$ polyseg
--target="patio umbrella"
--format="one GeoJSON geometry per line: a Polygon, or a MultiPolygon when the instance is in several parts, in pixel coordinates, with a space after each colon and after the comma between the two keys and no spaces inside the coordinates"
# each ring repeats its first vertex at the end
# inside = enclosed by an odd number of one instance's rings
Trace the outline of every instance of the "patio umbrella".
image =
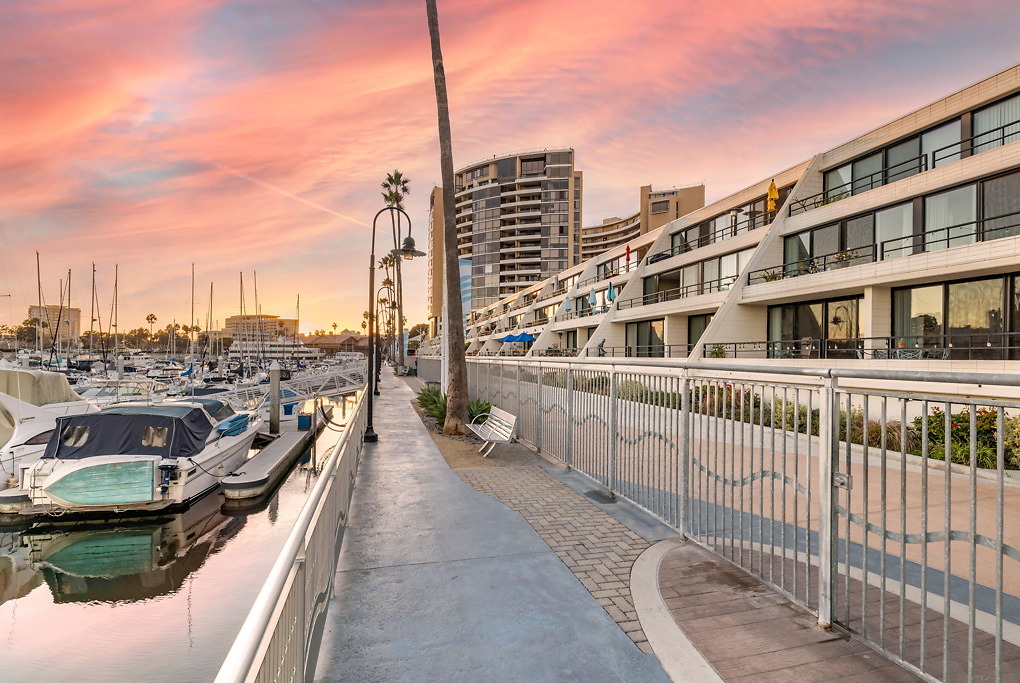
{"type": "Polygon", "coordinates": [[[495,340],[502,343],[517,341],[516,335],[510,334],[500,339],[495,340]]]}
{"type": "Polygon", "coordinates": [[[568,312],[572,310],[571,307],[570,297],[565,297],[564,302],[564,311],[568,312]]]}
{"type": "Polygon", "coordinates": [[[590,291],[589,300],[589,305],[594,308],[598,302],[594,288],[590,291]]]}
{"type": "Polygon", "coordinates": [[[770,184],[767,191],[767,201],[766,210],[770,212],[775,211],[777,202],[780,196],[776,185],[774,179],[773,179],[770,184]]]}
{"type": "Polygon", "coordinates": [[[536,337],[526,332],[521,332],[523,333],[518,334],[515,341],[526,342],[534,342],[536,339],[536,337]]]}
{"type": "Polygon", "coordinates": [[[617,296],[614,286],[611,282],[607,289],[606,295],[606,299],[611,302],[615,300],[617,296]]]}

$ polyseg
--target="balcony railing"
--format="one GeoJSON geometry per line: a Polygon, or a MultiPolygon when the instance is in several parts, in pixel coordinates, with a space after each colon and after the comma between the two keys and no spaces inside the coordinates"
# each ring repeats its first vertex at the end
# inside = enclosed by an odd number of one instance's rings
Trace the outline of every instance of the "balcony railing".
{"type": "Polygon", "coordinates": [[[671,345],[660,344],[652,345],[612,346],[614,347],[598,346],[592,349],[586,349],[586,356],[591,357],[617,357],[640,358],[685,358],[689,356],[692,345],[688,344],[677,344],[671,345]]]}
{"type": "Polygon", "coordinates": [[[588,278],[577,283],[578,288],[582,287],[600,282],[637,269],[640,259],[636,259],[610,270],[608,270],[588,278]]]}
{"type": "Polygon", "coordinates": [[[736,281],[736,276],[727,276],[727,277],[647,294],[637,297],[618,300],[618,309],[620,310],[680,299],[693,296],[727,290],[736,281]]]}
{"type": "Polygon", "coordinates": [[[1020,139],[1020,120],[1016,120],[999,127],[959,141],[911,159],[893,165],[814,195],[791,203],[790,214],[792,216],[920,173],[960,158],[973,155],[1020,139]]]}
{"type": "Polygon", "coordinates": [[[553,319],[559,321],[602,314],[607,312],[610,308],[612,304],[606,304],[574,310],[556,315],[553,319]]]}
{"type": "Polygon", "coordinates": [[[807,274],[823,272],[846,267],[907,256],[916,253],[935,251],[948,248],[1020,235],[1020,211],[1009,214],[968,222],[926,232],[920,235],[909,235],[855,248],[836,252],[751,272],[749,276],[749,283],[770,282],[807,274]]]}
{"type": "Polygon", "coordinates": [[[802,338],[793,340],[706,343],[704,354],[706,358],[766,358],[790,360],[829,359],[925,360],[1020,360],[1020,333],[961,333],[949,332],[914,336],[862,337],[839,339],[802,338]]]}
{"type": "Polygon", "coordinates": [[[575,347],[560,348],[554,347],[535,350],[533,354],[535,356],[552,357],[577,357],[579,349],[575,347]]]}
{"type": "Polygon", "coordinates": [[[744,220],[717,230],[692,240],[689,240],[675,246],[670,249],[652,254],[647,257],[647,264],[652,264],[680,254],[690,252],[697,248],[703,247],[750,231],[768,225],[774,220],[776,212],[755,213],[744,220]]]}

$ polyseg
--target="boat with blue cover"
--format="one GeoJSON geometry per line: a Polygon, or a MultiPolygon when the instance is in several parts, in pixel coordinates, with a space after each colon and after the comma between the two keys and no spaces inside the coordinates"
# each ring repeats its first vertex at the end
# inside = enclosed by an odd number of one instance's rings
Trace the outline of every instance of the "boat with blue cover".
{"type": "Polygon", "coordinates": [[[180,401],[121,403],[95,413],[60,417],[44,453],[33,465],[22,469],[18,493],[27,496],[28,507],[21,510],[21,515],[38,516],[99,512],[117,514],[185,507],[219,486],[221,480],[243,463],[262,423],[259,411],[236,411],[224,402],[206,397],[180,401]]]}

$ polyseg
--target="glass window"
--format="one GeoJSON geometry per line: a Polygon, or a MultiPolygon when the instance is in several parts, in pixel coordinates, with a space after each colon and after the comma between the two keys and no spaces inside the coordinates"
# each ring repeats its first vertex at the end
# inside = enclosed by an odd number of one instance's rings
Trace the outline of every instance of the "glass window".
{"type": "Polygon", "coordinates": [[[738,274],[743,272],[748,265],[754,253],[755,249],[751,248],[740,251],[736,254],[738,262],[738,274]]]}
{"type": "Polygon", "coordinates": [[[628,323],[626,327],[626,337],[628,349],[628,356],[645,357],[664,357],[664,319],[645,321],[633,323],[628,323]]]}
{"type": "Polygon", "coordinates": [[[24,442],[24,445],[47,445],[54,430],[49,430],[31,437],[24,442]]]}
{"type": "Polygon", "coordinates": [[[859,319],[858,310],[859,302],[857,298],[843,300],[831,301],[827,302],[826,338],[830,340],[840,340],[855,339],[859,337],[859,319]]]}
{"type": "Polygon", "coordinates": [[[916,174],[923,170],[921,166],[920,151],[920,137],[914,137],[889,147],[886,151],[886,161],[887,165],[886,182],[893,182],[916,174]]]}
{"type": "Polygon", "coordinates": [[[969,351],[968,358],[997,358],[1001,355],[997,348],[1002,345],[1003,340],[1000,333],[1004,332],[1003,303],[1005,281],[1002,277],[982,280],[948,284],[948,320],[947,331],[954,346],[969,351]]]}
{"type": "Polygon", "coordinates": [[[869,251],[874,241],[874,214],[865,215],[849,219],[845,222],[845,241],[844,248],[850,252],[850,262],[859,263],[871,260],[869,251]]]}
{"type": "Polygon", "coordinates": [[[876,259],[881,260],[895,258],[911,254],[913,250],[913,203],[906,203],[876,212],[875,217],[875,235],[877,254],[876,259]]]}
{"type": "Polygon", "coordinates": [[[882,170],[882,153],[879,152],[858,160],[852,163],[853,194],[857,194],[883,185],[882,170]]]}
{"type": "Polygon", "coordinates": [[[842,167],[828,171],[824,174],[824,182],[825,198],[828,200],[837,199],[850,194],[852,181],[851,174],[851,165],[848,164],[842,167]]]}
{"type": "Polygon", "coordinates": [[[976,242],[976,185],[970,185],[925,198],[925,250],[930,251],[976,242]]]}
{"type": "Polygon", "coordinates": [[[707,291],[715,291],[718,287],[718,281],[720,276],[719,259],[710,259],[703,262],[703,282],[708,286],[707,291]]]}
{"type": "Polygon", "coordinates": [[[78,426],[70,426],[64,429],[61,435],[65,446],[72,447],[79,447],[84,446],[88,438],[89,427],[80,425],[78,426]]]}
{"type": "Polygon", "coordinates": [[[785,237],[784,242],[784,258],[787,274],[791,275],[800,271],[792,265],[810,258],[810,250],[809,246],[810,232],[803,232],[798,234],[785,237]]]}
{"type": "Polygon", "coordinates": [[[659,201],[651,202],[650,207],[650,213],[653,214],[666,213],[669,209],[670,200],[661,200],[659,201]]]}
{"type": "Polygon", "coordinates": [[[921,137],[922,154],[926,155],[931,169],[960,159],[961,121],[957,119],[925,133],[921,137]]]}
{"type": "Polygon", "coordinates": [[[142,440],[142,446],[162,448],[166,446],[168,433],[168,427],[161,427],[147,426],[143,429],[142,440]]]}
{"type": "Polygon", "coordinates": [[[840,242],[839,238],[840,228],[839,223],[812,230],[811,256],[816,257],[834,253],[840,251],[840,242]]]}
{"type": "Polygon", "coordinates": [[[982,230],[984,239],[996,239],[1020,234],[1020,172],[988,180],[983,183],[983,209],[984,223],[982,230]]]}
{"type": "Polygon", "coordinates": [[[722,281],[721,286],[727,286],[733,282],[738,274],[738,262],[736,253],[732,253],[720,257],[720,271],[719,276],[722,281]]]}
{"type": "Polygon", "coordinates": [[[979,153],[1002,145],[1020,139],[1020,95],[1016,95],[973,114],[973,132],[974,138],[972,147],[973,153],[979,153]]]}
{"type": "Polygon", "coordinates": [[[701,281],[700,274],[700,264],[695,263],[684,267],[683,272],[682,285],[684,288],[684,295],[688,296],[700,293],[700,285],[701,281]]]}
{"type": "Polygon", "coordinates": [[[936,285],[893,291],[893,335],[905,342],[907,347],[913,348],[923,346],[940,346],[942,342],[936,337],[941,337],[945,318],[943,308],[943,285],[936,285]]]}
{"type": "Polygon", "coordinates": [[[713,314],[690,316],[688,319],[688,344],[692,346],[698,342],[713,319],[713,314]]]}

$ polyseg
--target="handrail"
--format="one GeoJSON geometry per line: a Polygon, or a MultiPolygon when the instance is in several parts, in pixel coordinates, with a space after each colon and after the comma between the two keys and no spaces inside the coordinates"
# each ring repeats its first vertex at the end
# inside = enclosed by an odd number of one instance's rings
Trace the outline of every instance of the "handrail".
{"type": "MultiPolygon", "coordinates": [[[[285,590],[295,566],[304,561],[306,539],[314,521],[318,519],[319,511],[328,487],[333,483],[340,461],[352,438],[361,438],[361,422],[363,407],[367,393],[363,390],[359,397],[346,426],[300,512],[282,548],[219,670],[215,679],[219,683],[247,681],[253,668],[262,664],[257,659],[265,639],[272,631],[274,616],[281,601],[287,597],[285,590]]],[[[301,643],[303,650],[307,644],[301,643]]]]}
{"type": "Polygon", "coordinates": [[[669,301],[687,297],[727,290],[736,280],[738,276],[729,276],[713,280],[701,282],[621,300],[617,301],[619,310],[669,301]]]}
{"type": "MultiPolygon", "coordinates": [[[[775,220],[776,211],[766,211],[750,217],[745,220],[713,231],[705,235],[700,235],[694,240],[677,245],[668,250],[657,252],[646,257],[646,264],[650,265],[674,256],[721,241],[729,237],[734,237],[768,225],[775,220]]],[[[688,226],[685,230],[707,222],[703,221],[697,225],[688,226]]]]}
{"type": "Polygon", "coordinates": [[[1005,238],[1020,234],[1020,211],[997,216],[984,218],[928,231],[916,236],[910,235],[787,263],[773,267],[752,271],[749,276],[749,283],[769,282],[866,263],[881,261],[913,254],[918,246],[925,251],[933,251],[933,245],[945,244],[934,249],[951,248],[953,241],[973,238],[973,243],[1005,238]],[[1009,219],[1009,224],[987,228],[987,224],[1009,219]]]}
{"type": "Polygon", "coordinates": [[[789,215],[793,216],[893,182],[929,170],[928,155],[924,154],[918,156],[881,169],[868,175],[853,179],[846,183],[826,189],[822,192],[792,202],[790,206],[789,215]],[[888,172],[895,169],[901,169],[892,174],[888,172]]]}
{"type": "Polygon", "coordinates": [[[933,167],[937,166],[940,160],[939,156],[941,152],[956,148],[955,151],[942,155],[942,159],[948,159],[967,150],[967,144],[970,143],[969,151],[971,155],[980,153],[977,148],[997,142],[999,146],[1007,143],[1005,139],[1014,135],[1016,139],[1020,139],[1020,129],[1007,134],[1006,129],[1020,124],[1020,118],[998,127],[945,146],[932,151],[933,167]],[[999,135],[986,141],[974,144],[978,138],[991,135],[996,133],[999,135]]]}

